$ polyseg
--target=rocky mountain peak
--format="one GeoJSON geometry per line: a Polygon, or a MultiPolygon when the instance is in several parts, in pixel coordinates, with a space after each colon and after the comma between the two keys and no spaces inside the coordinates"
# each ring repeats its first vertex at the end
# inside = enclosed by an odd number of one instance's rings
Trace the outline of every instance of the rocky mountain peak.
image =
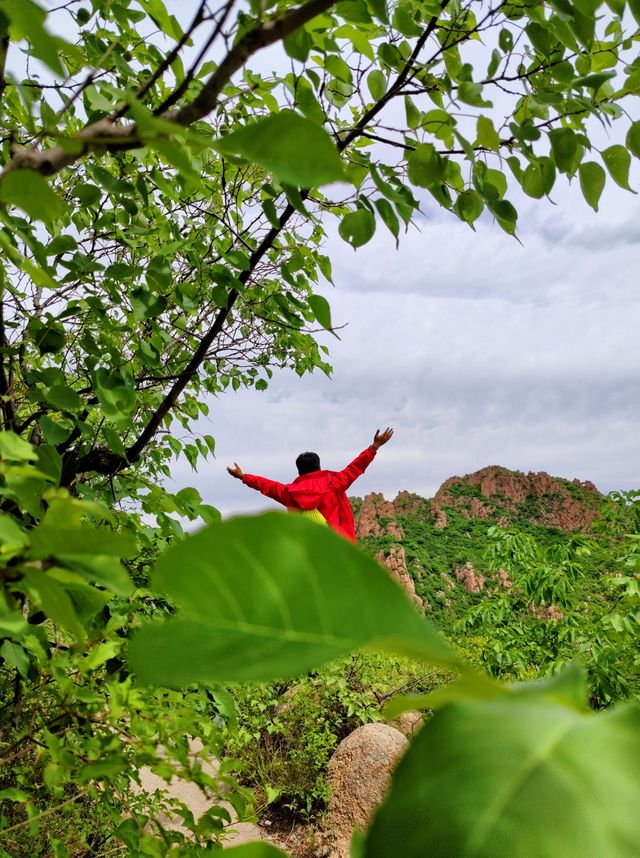
{"type": "Polygon", "coordinates": [[[551,476],[545,472],[530,472],[512,471],[500,466],[490,466],[462,477],[454,476],[445,481],[438,490],[433,502],[434,513],[446,506],[457,508],[464,517],[478,519],[494,519],[497,515],[505,525],[515,518],[525,518],[536,524],[555,527],[568,532],[587,530],[598,514],[603,496],[591,481],[570,480],[551,476]]]}

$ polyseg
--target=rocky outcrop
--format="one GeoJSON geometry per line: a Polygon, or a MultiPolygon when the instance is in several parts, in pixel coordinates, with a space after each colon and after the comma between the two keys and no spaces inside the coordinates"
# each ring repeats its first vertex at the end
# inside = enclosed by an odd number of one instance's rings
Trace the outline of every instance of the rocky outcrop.
{"type": "Polygon", "coordinates": [[[506,570],[500,568],[497,572],[498,581],[503,588],[509,590],[512,588],[512,582],[506,570]]]}
{"type": "Polygon", "coordinates": [[[327,776],[331,794],[328,811],[326,827],[330,858],[349,858],[351,838],[356,828],[365,831],[376,809],[384,798],[392,772],[409,743],[406,737],[396,729],[386,724],[376,723],[361,726],[342,741],[329,762],[327,776]]]}
{"type": "Polygon", "coordinates": [[[359,539],[372,535],[377,536],[386,534],[395,539],[402,539],[404,535],[401,527],[397,524],[396,519],[397,512],[394,503],[386,500],[381,493],[371,493],[363,499],[356,522],[356,534],[359,539]]]}
{"type": "Polygon", "coordinates": [[[476,571],[471,563],[467,562],[462,566],[454,566],[454,573],[457,581],[461,583],[467,593],[471,594],[480,592],[484,589],[485,579],[483,575],[476,571]]]}
{"type": "Polygon", "coordinates": [[[530,615],[540,620],[549,621],[557,621],[564,618],[564,612],[559,609],[554,604],[546,605],[530,605],[528,611],[530,615]]]}
{"type": "Polygon", "coordinates": [[[446,512],[438,504],[434,503],[432,505],[432,510],[434,517],[434,521],[433,525],[435,529],[443,529],[447,527],[447,519],[446,512]]]}
{"type": "Polygon", "coordinates": [[[386,567],[394,578],[398,581],[418,607],[423,608],[423,600],[417,595],[414,581],[408,571],[407,566],[405,550],[402,545],[395,543],[384,550],[378,553],[377,558],[378,562],[386,567]]]}
{"type": "Polygon", "coordinates": [[[493,518],[501,514],[504,522],[515,515],[521,515],[535,523],[559,528],[566,531],[586,530],[598,515],[602,496],[592,482],[575,480],[571,481],[553,477],[544,472],[533,472],[525,473],[496,466],[490,466],[463,477],[451,477],[439,488],[434,500],[434,509],[450,506],[458,508],[464,517],[479,519],[493,518]]]}
{"type": "Polygon", "coordinates": [[[393,504],[397,514],[420,518],[428,519],[431,513],[431,505],[429,501],[413,493],[406,491],[400,491],[396,497],[393,504]]]}

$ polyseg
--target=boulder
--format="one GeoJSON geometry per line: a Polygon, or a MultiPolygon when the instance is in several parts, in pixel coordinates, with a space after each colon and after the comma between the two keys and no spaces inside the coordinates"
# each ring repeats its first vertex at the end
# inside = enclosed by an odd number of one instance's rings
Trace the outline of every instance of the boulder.
{"type": "Polygon", "coordinates": [[[331,793],[327,817],[327,841],[331,858],[349,858],[350,841],[356,828],[365,831],[370,822],[374,812],[384,799],[391,775],[400,758],[408,745],[408,740],[400,731],[386,724],[377,723],[360,726],[342,741],[331,758],[328,768],[328,781],[331,793]]]}
{"type": "Polygon", "coordinates": [[[411,737],[422,725],[423,721],[423,716],[421,712],[416,710],[412,710],[401,713],[394,721],[389,722],[389,725],[395,728],[407,737],[411,737]]]}

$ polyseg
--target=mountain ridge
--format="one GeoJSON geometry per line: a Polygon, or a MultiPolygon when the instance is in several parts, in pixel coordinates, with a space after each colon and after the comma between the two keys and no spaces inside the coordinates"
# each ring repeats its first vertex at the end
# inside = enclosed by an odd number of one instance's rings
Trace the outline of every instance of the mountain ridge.
{"type": "Polygon", "coordinates": [[[400,529],[395,521],[398,516],[420,512],[426,517],[430,514],[437,530],[447,527],[447,507],[457,509],[464,518],[483,520],[498,519],[499,526],[507,526],[515,521],[524,520],[546,527],[554,527],[567,532],[586,531],[597,517],[604,497],[593,482],[551,476],[546,472],[514,471],[495,464],[461,476],[453,476],[444,481],[432,499],[424,498],[407,490],[399,492],[394,500],[386,500],[381,493],[370,493],[363,498],[352,498],[356,520],[356,533],[359,538],[381,534],[386,526],[388,534],[401,538],[400,529]]]}
{"type": "Polygon", "coordinates": [[[386,566],[420,608],[427,612],[433,611],[446,626],[457,618],[490,587],[510,587],[510,581],[486,570],[485,552],[490,543],[489,528],[495,526],[524,532],[547,544],[565,541],[575,533],[589,533],[592,524],[599,516],[604,497],[592,482],[554,477],[545,472],[523,472],[492,465],[467,475],[450,477],[440,487],[433,498],[423,498],[409,491],[400,491],[394,500],[388,500],[380,493],[371,493],[362,498],[351,498],[358,541],[365,550],[386,566]]]}

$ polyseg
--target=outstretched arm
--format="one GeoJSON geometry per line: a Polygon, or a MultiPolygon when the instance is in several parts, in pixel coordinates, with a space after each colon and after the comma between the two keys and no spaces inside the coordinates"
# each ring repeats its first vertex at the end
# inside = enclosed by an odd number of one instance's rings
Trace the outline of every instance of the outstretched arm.
{"type": "Polygon", "coordinates": [[[234,462],[234,468],[227,467],[228,473],[235,478],[241,479],[243,483],[249,487],[259,491],[266,496],[288,507],[292,505],[292,500],[286,485],[263,477],[243,473],[238,464],[234,462]]]}
{"type": "Polygon", "coordinates": [[[393,429],[387,428],[381,434],[379,430],[376,431],[372,444],[355,458],[345,469],[335,474],[333,478],[333,484],[337,491],[346,491],[357,478],[362,475],[368,466],[372,461],[378,449],[383,445],[389,441],[393,434],[393,429]]]}

